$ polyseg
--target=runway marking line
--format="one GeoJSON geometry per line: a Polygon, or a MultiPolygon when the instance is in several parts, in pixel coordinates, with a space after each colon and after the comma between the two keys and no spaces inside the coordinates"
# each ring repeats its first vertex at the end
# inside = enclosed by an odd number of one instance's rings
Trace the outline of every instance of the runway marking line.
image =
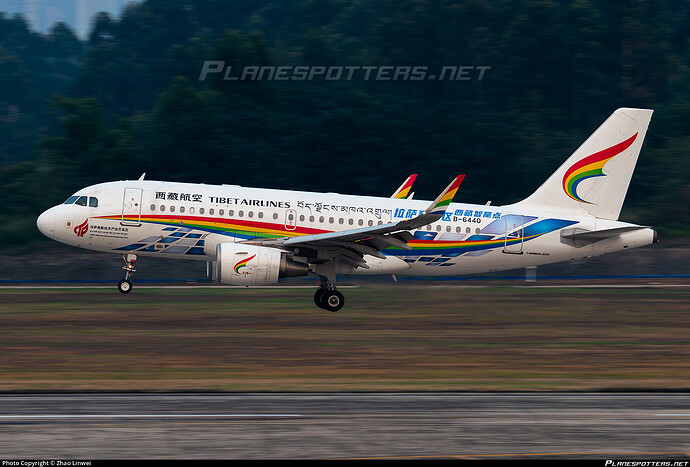
{"type": "Polygon", "coordinates": [[[273,427],[279,424],[287,424],[295,421],[292,419],[258,419],[250,420],[233,418],[235,419],[218,419],[196,420],[170,420],[154,422],[140,421],[134,421],[127,423],[80,423],[60,425],[43,425],[39,426],[33,425],[19,425],[8,428],[0,428],[0,432],[14,432],[30,430],[48,430],[69,428],[70,430],[75,429],[85,429],[109,427],[125,427],[134,428],[151,427],[175,425],[207,425],[211,424],[215,425],[220,424],[238,423],[246,421],[252,421],[256,423],[271,423],[273,427]]]}
{"type": "Polygon", "coordinates": [[[0,415],[0,419],[81,419],[114,418],[129,418],[133,419],[142,418],[300,418],[304,415],[296,414],[39,414],[28,414],[24,415],[19,414],[15,415],[0,415]]]}
{"type": "Polygon", "coordinates": [[[354,460],[372,460],[395,459],[427,459],[454,458],[480,460],[484,458],[497,457],[510,457],[565,456],[623,456],[646,455],[683,455],[690,458],[690,453],[684,452],[620,452],[610,453],[588,452],[567,452],[563,453],[557,452],[550,452],[548,453],[515,453],[493,454],[478,454],[456,455],[420,456],[404,456],[380,457],[347,458],[354,460]]]}

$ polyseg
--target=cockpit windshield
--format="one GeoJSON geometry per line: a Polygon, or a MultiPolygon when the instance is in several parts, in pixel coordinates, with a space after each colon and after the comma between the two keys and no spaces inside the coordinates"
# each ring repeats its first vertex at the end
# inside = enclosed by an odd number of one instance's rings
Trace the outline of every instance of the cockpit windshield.
{"type": "Polygon", "coordinates": [[[81,206],[98,207],[98,199],[94,197],[91,197],[75,195],[67,199],[63,204],[76,204],[81,206]]]}

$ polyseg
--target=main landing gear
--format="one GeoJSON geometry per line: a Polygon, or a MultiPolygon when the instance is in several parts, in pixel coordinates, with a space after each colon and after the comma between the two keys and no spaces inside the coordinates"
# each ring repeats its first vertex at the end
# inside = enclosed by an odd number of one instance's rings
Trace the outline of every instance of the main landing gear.
{"type": "Polygon", "coordinates": [[[319,308],[334,312],[339,311],[344,305],[344,298],[334,285],[329,282],[326,278],[322,277],[321,279],[321,283],[314,296],[314,302],[319,308]]]}
{"type": "Polygon", "coordinates": [[[130,277],[136,270],[134,267],[137,260],[137,256],[133,254],[129,254],[125,255],[123,253],[122,257],[126,265],[121,268],[125,271],[125,278],[118,283],[118,289],[121,293],[125,294],[131,291],[133,286],[130,277]]]}

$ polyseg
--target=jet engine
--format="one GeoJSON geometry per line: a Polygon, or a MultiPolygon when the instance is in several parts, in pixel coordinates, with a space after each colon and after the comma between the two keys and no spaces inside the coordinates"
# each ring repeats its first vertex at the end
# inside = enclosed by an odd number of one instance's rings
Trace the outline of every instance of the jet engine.
{"type": "Polygon", "coordinates": [[[277,249],[240,243],[219,243],[216,248],[216,277],[221,283],[231,285],[253,286],[270,285],[276,284],[280,278],[305,276],[309,273],[307,264],[297,262],[287,257],[286,253],[277,249]]]}

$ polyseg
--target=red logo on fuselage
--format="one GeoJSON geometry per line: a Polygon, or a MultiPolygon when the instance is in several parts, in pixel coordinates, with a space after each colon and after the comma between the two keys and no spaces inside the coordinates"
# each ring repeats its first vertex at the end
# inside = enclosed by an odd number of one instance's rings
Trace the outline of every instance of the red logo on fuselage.
{"type": "Polygon", "coordinates": [[[75,233],[78,237],[83,237],[88,230],[88,217],[83,223],[77,226],[73,229],[75,233]]]}

